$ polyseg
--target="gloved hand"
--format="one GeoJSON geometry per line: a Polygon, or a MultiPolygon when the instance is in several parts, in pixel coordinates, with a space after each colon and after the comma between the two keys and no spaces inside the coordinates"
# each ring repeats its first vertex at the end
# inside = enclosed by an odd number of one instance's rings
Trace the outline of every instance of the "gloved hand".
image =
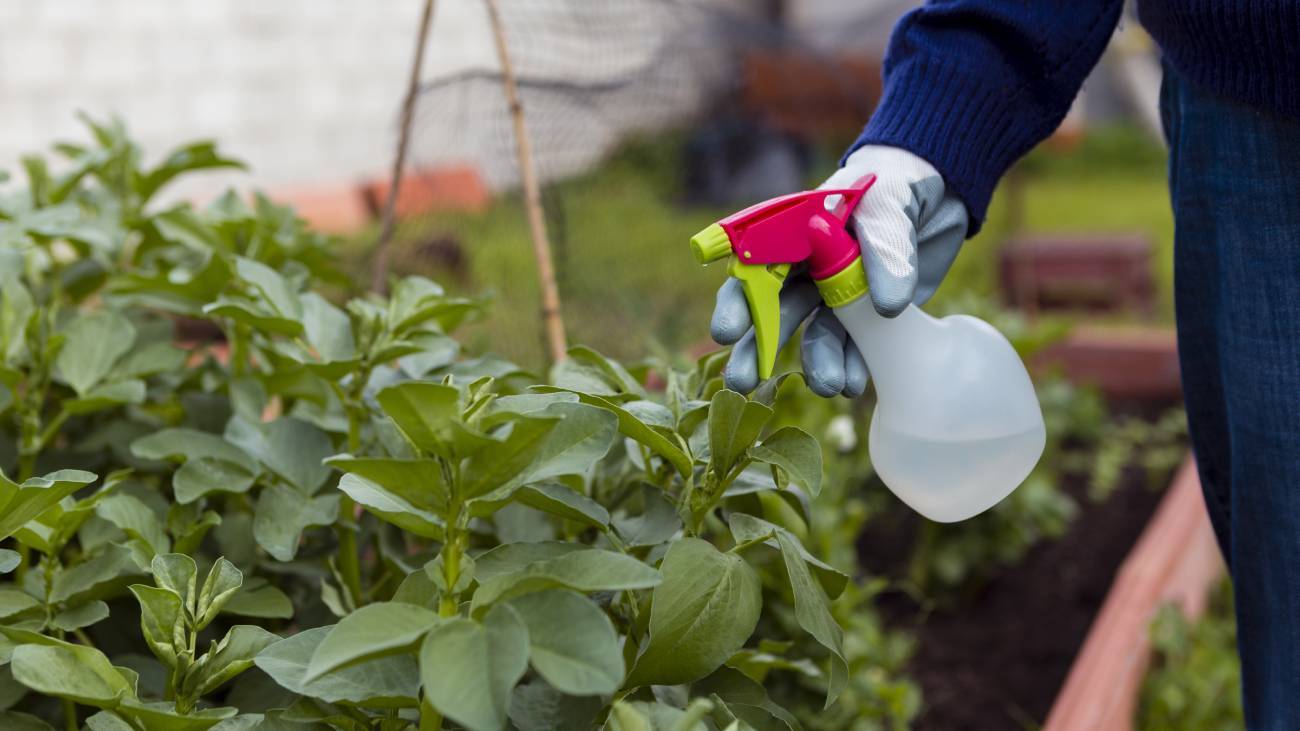
{"type": "MultiPolygon", "coordinates": [[[[895,147],[866,145],[853,152],[842,167],[819,188],[848,188],[867,173],[878,178],[851,215],[852,230],[861,248],[873,307],[885,317],[895,317],[910,303],[922,304],[929,299],[950,267],[966,235],[969,220],[964,203],[946,189],[941,176],[928,162],[905,150],[895,147]]],[[[842,394],[852,397],[864,393],[869,375],[863,356],[828,307],[823,306],[814,282],[803,272],[789,275],[780,294],[780,348],[784,346],[797,327],[812,314],[801,345],[801,357],[807,384],[816,394],[827,397],[842,394]]],[[[745,394],[758,386],[757,354],[749,309],[739,281],[729,277],[719,290],[711,324],[712,338],[721,345],[735,344],[723,376],[727,387],[745,394]]],[[[828,209],[838,204],[838,195],[827,200],[828,209]]]]}

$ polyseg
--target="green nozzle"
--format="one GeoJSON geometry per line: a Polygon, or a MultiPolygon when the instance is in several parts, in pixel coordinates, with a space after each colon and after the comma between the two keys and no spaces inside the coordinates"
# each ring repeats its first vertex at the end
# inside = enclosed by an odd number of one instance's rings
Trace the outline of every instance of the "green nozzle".
{"type": "Polygon", "coordinates": [[[691,251],[700,264],[707,264],[724,258],[732,253],[731,243],[727,233],[718,223],[714,223],[698,233],[690,239],[691,251]]]}

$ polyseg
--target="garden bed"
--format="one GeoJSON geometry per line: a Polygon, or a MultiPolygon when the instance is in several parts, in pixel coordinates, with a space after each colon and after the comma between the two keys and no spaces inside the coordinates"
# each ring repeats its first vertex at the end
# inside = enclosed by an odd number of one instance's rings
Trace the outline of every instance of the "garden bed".
{"type": "MultiPolygon", "coordinates": [[[[888,625],[914,632],[918,641],[907,671],[921,687],[925,705],[914,726],[917,730],[1016,729],[1039,726],[1047,716],[1123,560],[1147,524],[1162,496],[1142,470],[1127,470],[1108,500],[1097,502],[1087,499],[1088,479],[1074,475],[1062,487],[1079,504],[1079,513],[1061,538],[1040,542],[1016,565],[994,576],[973,595],[954,602],[952,606],[929,611],[901,590],[880,597],[880,607],[888,625]]],[[[887,544],[902,537],[869,532],[860,545],[867,567],[887,553],[887,544]]]]}

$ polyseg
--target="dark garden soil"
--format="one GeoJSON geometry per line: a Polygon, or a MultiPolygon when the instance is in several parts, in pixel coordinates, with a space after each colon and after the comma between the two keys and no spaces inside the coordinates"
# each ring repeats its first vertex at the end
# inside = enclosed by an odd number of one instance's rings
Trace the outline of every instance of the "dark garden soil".
{"type": "MultiPolygon", "coordinates": [[[[951,602],[954,607],[927,612],[902,592],[880,596],[879,605],[888,625],[916,633],[918,646],[907,670],[923,691],[923,710],[913,726],[920,731],[989,731],[1034,729],[1044,721],[1095,616],[1105,598],[1115,572],[1145,526],[1163,492],[1152,488],[1145,473],[1129,470],[1108,500],[1099,504],[1087,500],[1085,478],[1068,480],[1065,488],[1077,501],[1081,510],[1064,536],[1040,542],[1018,563],[986,582],[974,595],[951,602]]],[[[862,556],[880,556],[901,531],[866,532],[860,546],[862,556]]]]}

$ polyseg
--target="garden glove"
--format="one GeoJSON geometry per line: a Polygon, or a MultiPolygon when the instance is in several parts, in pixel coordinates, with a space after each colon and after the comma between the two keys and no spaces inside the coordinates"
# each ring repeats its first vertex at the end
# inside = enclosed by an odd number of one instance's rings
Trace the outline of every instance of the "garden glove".
{"type": "MultiPolygon", "coordinates": [[[[927,302],[950,267],[966,235],[969,220],[965,206],[945,185],[941,176],[929,163],[904,149],[867,144],[849,155],[840,169],[826,180],[819,188],[848,188],[865,175],[876,174],[876,181],[851,214],[851,230],[860,245],[872,302],[877,312],[886,317],[895,317],[909,305],[927,302]]],[[[852,397],[864,393],[869,374],[858,345],[851,340],[829,307],[823,306],[814,282],[803,272],[788,276],[780,296],[779,348],[783,347],[799,325],[811,315],[800,349],[805,378],[812,392],[827,397],[841,394],[852,397]]],[[[729,277],[719,290],[711,324],[712,338],[721,345],[735,344],[723,376],[728,388],[742,392],[750,392],[759,384],[755,338],[747,302],[739,281],[729,277]]],[[[832,195],[825,203],[832,210],[840,198],[832,195]]]]}

